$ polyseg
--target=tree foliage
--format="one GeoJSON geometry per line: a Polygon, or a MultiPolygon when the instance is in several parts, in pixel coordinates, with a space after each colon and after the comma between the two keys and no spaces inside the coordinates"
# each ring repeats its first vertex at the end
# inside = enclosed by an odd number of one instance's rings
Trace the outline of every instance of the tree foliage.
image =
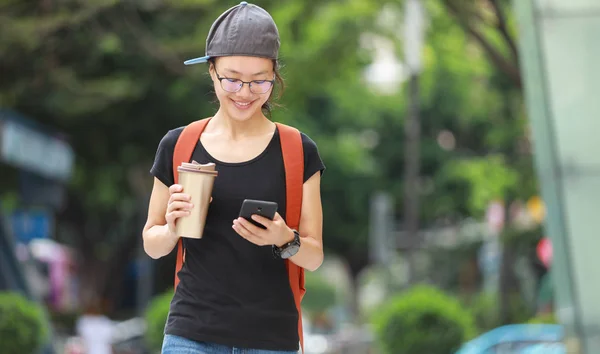
{"type": "MultiPolygon", "coordinates": [[[[206,35],[214,19],[231,4],[212,0],[146,0],[128,3],[110,0],[68,1],[0,2],[0,103],[66,133],[77,154],[75,175],[69,186],[68,204],[58,217],[58,237],[81,252],[84,286],[90,297],[116,298],[121,289],[123,271],[139,246],[147,199],[152,181],[149,171],[159,140],[170,129],[213,114],[217,108],[205,65],[184,67],[183,60],[203,54],[206,35]]],[[[368,208],[370,195],[376,190],[390,190],[399,206],[403,197],[403,129],[406,101],[403,89],[391,95],[377,95],[365,81],[364,70],[374,57],[364,44],[365,33],[380,33],[380,13],[384,5],[398,6],[402,2],[383,0],[263,0],[254,2],[268,9],[278,24],[282,39],[281,58],[287,89],[272,119],[297,126],[316,141],[327,168],[322,182],[325,248],[346,258],[354,276],[368,263],[368,208]]],[[[481,215],[488,200],[508,191],[526,196],[535,190],[525,136],[521,100],[510,16],[503,1],[468,1],[446,0],[426,2],[430,18],[424,55],[425,67],[421,79],[422,149],[421,214],[423,228],[446,219],[458,220],[470,215],[481,215]],[[445,137],[453,141],[449,149],[439,142],[445,137]]],[[[392,40],[398,47],[402,44],[395,36],[392,40]]]]}
{"type": "MultiPolygon", "coordinates": [[[[114,276],[122,272],[138,247],[146,201],[152,181],[149,171],[159,141],[168,130],[210,115],[217,109],[205,66],[185,67],[183,60],[203,54],[206,35],[213,20],[226,8],[226,4],[211,0],[121,2],[106,0],[93,0],[84,2],[67,1],[34,3],[4,2],[1,11],[0,68],[4,75],[0,85],[0,103],[66,133],[76,152],[76,171],[70,185],[67,206],[60,214],[58,237],[81,252],[83,287],[89,296],[114,297],[121,289],[121,283],[114,276]]],[[[374,171],[367,166],[371,158],[369,150],[354,141],[364,130],[378,120],[378,113],[371,109],[375,99],[362,82],[360,72],[370,59],[360,48],[360,33],[372,23],[379,7],[377,1],[348,0],[343,2],[256,1],[271,12],[278,24],[282,38],[281,59],[288,88],[281,103],[284,107],[273,111],[273,119],[297,126],[317,142],[327,167],[324,182],[326,247],[343,254],[358,270],[366,264],[367,217],[364,209],[374,171]]]]}

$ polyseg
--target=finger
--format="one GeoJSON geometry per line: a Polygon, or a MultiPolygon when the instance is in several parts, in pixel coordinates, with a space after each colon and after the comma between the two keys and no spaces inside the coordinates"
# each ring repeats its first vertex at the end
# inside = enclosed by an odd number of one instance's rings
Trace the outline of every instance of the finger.
{"type": "Polygon", "coordinates": [[[234,226],[235,226],[244,232],[244,234],[250,237],[255,238],[262,239],[263,233],[266,231],[252,224],[246,220],[242,218],[237,218],[239,219],[234,220],[234,226]]]}
{"type": "Polygon", "coordinates": [[[277,212],[276,212],[274,217],[273,220],[274,221],[276,221],[283,220],[283,219],[279,213],[277,212]]]}
{"type": "Polygon", "coordinates": [[[255,225],[246,219],[242,217],[235,219],[240,223],[248,230],[252,233],[258,236],[263,236],[266,231],[266,230],[255,225]]]}
{"type": "Polygon", "coordinates": [[[263,242],[262,242],[261,238],[253,234],[236,220],[235,219],[233,226],[232,226],[235,231],[241,236],[251,242],[257,245],[262,245],[263,242]]]}
{"type": "Polygon", "coordinates": [[[190,211],[184,210],[180,210],[176,211],[173,211],[167,214],[166,218],[168,222],[169,221],[174,222],[176,219],[187,216],[190,214],[190,211]]]}
{"type": "Polygon", "coordinates": [[[174,184],[170,186],[169,189],[170,194],[171,194],[183,191],[183,187],[179,184],[174,184]]]}
{"type": "Polygon", "coordinates": [[[193,204],[188,202],[180,201],[176,201],[168,204],[167,211],[170,212],[177,210],[189,210],[193,208],[193,204]]]}
{"type": "Polygon", "coordinates": [[[267,218],[257,214],[253,214],[251,217],[253,220],[259,223],[269,229],[269,227],[273,222],[273,221],[267,218]]]}
{"type": "Polygon", "coordinates": [[[234,219],[233,223],[234,229],[238,230],[245,235],[254,235],[254,234],[250,228],[244,223],[243,222],[242,218],[237,218],[239,219],[234,219]]]}
{"type": "Polygon", "coordinates": [[[173,195],[172,193],[169,199],[169,203],[171,203],[177,201],[189,201],[191,200],[191,196],[189,194],[179,193],[174,193],[173,195]]]}

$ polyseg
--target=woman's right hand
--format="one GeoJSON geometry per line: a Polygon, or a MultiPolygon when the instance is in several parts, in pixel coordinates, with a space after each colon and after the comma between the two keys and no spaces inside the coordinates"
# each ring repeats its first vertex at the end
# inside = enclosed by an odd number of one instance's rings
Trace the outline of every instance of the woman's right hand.
{"type": "Polygon", "coordinates": [[[167,222],[169,233],[175,237],[176,230],[175,227],[175,223],[178,218],[189,215],[190,211],[193,206],[191,202],[191,196],[187,194],[183,193],[183,187],[178,184],[173,184],[169,189],[170,196],[168,202],[165,218],[167,222]]]}

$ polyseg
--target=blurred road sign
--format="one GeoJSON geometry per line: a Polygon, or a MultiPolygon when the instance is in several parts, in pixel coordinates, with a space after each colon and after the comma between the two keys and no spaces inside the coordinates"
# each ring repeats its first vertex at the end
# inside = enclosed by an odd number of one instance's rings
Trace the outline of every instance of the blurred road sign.
{"type": "Polygon", "coordinates": [[[31,211],[20,210],[13,212],[10,216],[10,228],[17,242],[28,243],[33,239],[50,238],[51,234],[52,219],[49,213],[41,210],[31,211]]]}

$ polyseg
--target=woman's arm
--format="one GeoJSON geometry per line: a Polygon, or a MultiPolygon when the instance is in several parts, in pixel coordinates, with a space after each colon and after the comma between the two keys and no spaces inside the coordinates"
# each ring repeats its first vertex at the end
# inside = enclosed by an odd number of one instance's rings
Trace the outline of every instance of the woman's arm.
{"type": "Polygon", "coordinates": [[[183,216],[188,215],[190,206],[187,195],[180,193],[182,189],[180,185],[173,185],[169,188],[156,178],[154,178],[154,184],[149,204],[148,217],[142,233],[145,252],[152,258],[157,259],[169,254],[173,250],[179,239],[176,235],[174,224],[177,218],[183,216]]]}
{"type": "MultiPolygon", "coordinates": [[[[289,259],[297,265],[311,271],[317,270],[321,265],[324,259],[322,236],[323,219],[320,187],[321,173],[317,172],[303,184],[303,195],[299,231],[301,238],[301,246],[297,254],[289,259]]],[[[290,228],[291,237],[288,241],[293,240],[293,233],[290,228]]]]}

